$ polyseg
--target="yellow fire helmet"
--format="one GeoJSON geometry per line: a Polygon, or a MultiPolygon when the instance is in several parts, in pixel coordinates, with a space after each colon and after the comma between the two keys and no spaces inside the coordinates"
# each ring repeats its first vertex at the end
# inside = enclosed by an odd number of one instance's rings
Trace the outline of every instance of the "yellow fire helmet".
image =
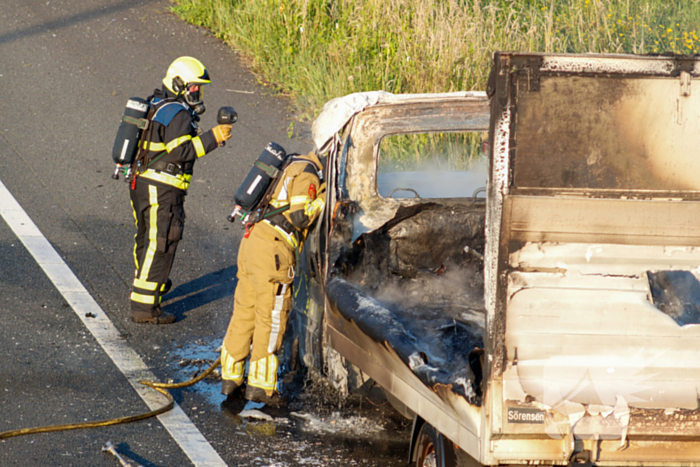
{"type": "Polygon", "coordinates": [[[205,66],[198,60],[192,57],[184,56],[178,58],[171,63],[163,80],[165,87],[175,95],[183,95],[187,104],[191,107],[198,113],[203,113],[203,97],[202,86],[211,85],[209,74],[205,66]],[[197,111],[197,107],[201,107],[202,112],[197,111]]]}

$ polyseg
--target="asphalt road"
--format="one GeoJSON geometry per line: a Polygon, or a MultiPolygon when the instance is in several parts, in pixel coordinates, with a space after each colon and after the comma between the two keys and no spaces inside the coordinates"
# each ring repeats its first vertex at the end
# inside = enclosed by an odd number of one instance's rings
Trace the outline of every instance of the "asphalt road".
{"type": "MultiPolygon", "coordinates": [[[[232,312],[237,247],[243,231],[225,219],[232,207],[233,193],[266,143],[272,140],[297,153],[311,150],[308,125],[294,124],[299,133],[289,140],[286,132],[292,117],[287,102],[260,85],[235,52],[203,30],[187,25],[168,12],[168,1],[118,0],[6,0],[0,10],[0,181],[6,187],[116,327],[121,341],[136,353],[156,378],[180,380],[191,377],[204,361],[214,359],[232,312]],[[111,150],[118,124],[128,97],[149,95],[159,84],[171,60],[182,55],[194,55],[207,65],[214,84],[204,91],[208,110],[200,124],[205,130],[215,125],[216,109],[221,105],[233,105],[240,115],[229,143],[198,161],[186,202],[187,222],[173,272],[174,287],[163,306],[179,320],[171,326],[136,325],[128,319],[128,298],[133,271],[132,244],[135,231],[126,183],[112,180],[111,150]]],[[[69,423],[128,415],[148,410],[144,402],[7,224],[0,216],[0,431],[50,424],[69,423]]],[[[224,402],[215,381],[206,383],[173,392],[177,403],[227,465],[404,465],[407,431],[379,410],[347,411],[336,415],[299,402],[289,411],[277,413],[273,422],[246,421],[237,416],[244,401],[224,402]],[[345,431],[328,428],[348,425],[345,431]]],[[[110,440],[131,461],[147,466],[185,466],[194,464],[157,418],[113,427],[26,436],[0,441],[0,466],[116,466],[118,460],[100,450],[110,440]]]]}

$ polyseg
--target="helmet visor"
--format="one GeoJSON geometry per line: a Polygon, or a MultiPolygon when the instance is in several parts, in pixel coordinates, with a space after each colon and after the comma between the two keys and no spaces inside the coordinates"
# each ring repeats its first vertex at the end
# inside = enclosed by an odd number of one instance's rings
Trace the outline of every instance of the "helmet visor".
{"type": "Polygon", "coordinates": [[[199,84],[191,84],[187,86],[185,94],[185,98],[189,105],[193,105],[201,103],[203,100],[203,86],[199,84]]]}

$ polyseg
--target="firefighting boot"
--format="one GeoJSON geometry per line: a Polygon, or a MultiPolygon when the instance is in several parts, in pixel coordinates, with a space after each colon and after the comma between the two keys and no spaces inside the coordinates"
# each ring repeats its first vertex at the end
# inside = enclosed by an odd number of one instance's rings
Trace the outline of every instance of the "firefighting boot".
{"type": "Polygon", "coordinates": [[[243,385],[245,368],[244,361],[235,361],[228,353],[225,346],[222,345],[221,358],[221,372],[222,380],[221,393],[227,396],[231,396],[237,389],[243,385]]]}
{"type": "Polygon", "coordinates": [[[234,381],[230,380],[223,379],[221,387],[221,394],[230,397],[235,396],[236,393],[240,392],[239,390],[243,386],[234,381]]]}
{"type": "Polygon", "coordinates": [[[262,388],[251,386],[249,383],[246,387],[245,398],[250,401],[263,403],[271,407],[282,407],[286,406],[288,401],[286,397],[282,396],[275,391],[272,396],[267,395],[266,391],[262,388]]]}
{"type": "Polygon", "coordinates": [[[149,312],[136,311],[132,310],[131,315],[132,320],[137,323],[160,324],[169,324],[175,322],[176,318],[173,314],[165,312],[158,306],[149,312]]]}

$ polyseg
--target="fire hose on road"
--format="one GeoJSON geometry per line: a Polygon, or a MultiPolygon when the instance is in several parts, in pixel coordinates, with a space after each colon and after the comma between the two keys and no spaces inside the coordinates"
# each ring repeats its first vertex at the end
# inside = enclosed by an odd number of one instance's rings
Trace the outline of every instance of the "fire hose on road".
{"type": "Polygon", "coordinates": [[[140,380],[139,383],[152,388],[164,395],[169,400],[165,406],[149,412],[141,414],[105,420],[72,424],[54,425],[13,430],[0,433],[0,440],[18,436],[41,433],[101,427],[134,422],[154,417],[164,413],[172,409],[175,403],[173,397],[167,390],[183,388],[196,384],[214,371],[220,364],[220,356],[210,367],[201,374],[187,381],[179,383],[162,383],[145,380],[140,380]]]}

